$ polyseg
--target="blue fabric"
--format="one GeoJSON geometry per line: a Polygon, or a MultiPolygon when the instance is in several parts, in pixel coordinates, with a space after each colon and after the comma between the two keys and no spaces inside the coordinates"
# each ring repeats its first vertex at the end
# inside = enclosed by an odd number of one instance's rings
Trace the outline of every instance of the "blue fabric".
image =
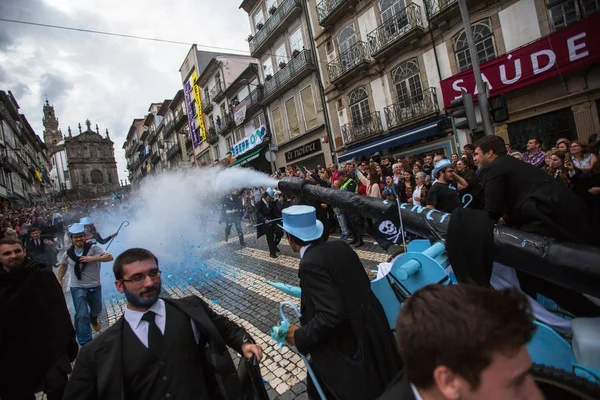
{"type": "Polygon", "coordinates": [[[440,118],[418,126],[402,131],[393,133],[384,137],[369,142],[356,147],[349,149],[339,156],[338,160],[341,162],[349,160],[353,158],[373,154],[388,148],[393,147],[419,139],[430,136],[439,132],[439,123],[446,118],[440,118]]]}
{"type": "Polygon", "coordinates": [[[75,326],[77,341],[82,346],[92,340],[92,331],[90,323],[97,321],[99,316],[102,311],[101,285],[93,288],[71,288],[71,293],[75,310],[75,326]]]}

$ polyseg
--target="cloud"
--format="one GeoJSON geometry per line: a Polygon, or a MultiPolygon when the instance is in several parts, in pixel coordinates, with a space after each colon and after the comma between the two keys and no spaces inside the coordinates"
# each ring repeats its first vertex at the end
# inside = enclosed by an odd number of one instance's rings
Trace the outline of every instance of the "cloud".
{"type": "MultiPolygon", "coordinates": [[[[190,46],[129,39],[10,23],[0,21],[0,90],[13,90],[21,109],[38,135],[42,136],[42,107],[47,93],[50,104],[54,105],[63,133],[69,125],[77,134],[77,124],[89,119],[103,131],[108,129],[115,144],[115,153],[121,180],[127,176],[122,146],[132,120],[144,116],[150,104],[172,98],[181,87],[179,69],[190,46]]],[[[157,38],[244,50],[248,47],[244,40],[250,31],[247,15],[238,8],[240,1],[182,0],[167,2],[156,0],[89,0],[81,3],[69,0],[0,0],[0,14],[5,18],[157,38]]]]}

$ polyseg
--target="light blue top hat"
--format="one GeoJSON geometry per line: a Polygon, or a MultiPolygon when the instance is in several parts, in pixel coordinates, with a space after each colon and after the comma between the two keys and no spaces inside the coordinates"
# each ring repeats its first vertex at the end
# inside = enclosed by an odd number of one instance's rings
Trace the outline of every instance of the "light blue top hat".
{"type": "Polygon", "coordinates": [[[86,225],[93,225],[93,221],[92,218],[88,217],[84,217],[80,218],[79,224],[86,225]]]}
{"type": "Polygon", "coordinates": [[[274,197],[275,193],[273,189],[272,188],[268,188],[267,187],[266,192],[270,197],[274,197]]]}
{"type": "Polygon", "coordinates": [[[438,179],[439,170],[450,167],[454,168],[456,166],[448,159],[442,159],[436,163],[433,172],[433,179],[438,179]]]}
{"type": "Polygon", "coordinates": [[[281,227],[290,234],[304,241],[311,241],[319,239],[322,236],[324,228],[322,223],[316,219],[316,210],[313,206],[297,205],[284,209],[282,212],[283,225],[281,227]]]}
{"type": "Polygon", "coordinates": [[[70,224],[68,231],[69,235],[86,233],[85,232],[85,228],[83,224],[79,223],[75,223],[71,225],[70,224]]]}

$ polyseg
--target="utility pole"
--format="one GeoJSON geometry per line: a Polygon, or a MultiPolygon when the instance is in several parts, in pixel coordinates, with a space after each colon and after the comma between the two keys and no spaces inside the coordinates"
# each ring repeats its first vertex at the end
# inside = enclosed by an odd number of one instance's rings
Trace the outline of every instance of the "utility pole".
{"type": "Polygon", "coordinates": [[[482,119],[484,133],[486,136],[490,135],[494,135],[494,131],[490,114],[487,93],[487,89],[482,79],[478,56],[475,43],[473,37],[468,8],[465,0],[458,0],[460,10],[467,38],[468,46],[470,55],[478,93],[477,96],[482,119]]]}

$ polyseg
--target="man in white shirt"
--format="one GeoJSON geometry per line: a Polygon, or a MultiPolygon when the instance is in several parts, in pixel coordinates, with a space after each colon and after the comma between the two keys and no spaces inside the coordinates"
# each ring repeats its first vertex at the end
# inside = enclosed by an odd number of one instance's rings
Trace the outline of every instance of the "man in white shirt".
{"type": "Polygon", "coordinates": [[[417,291],[404,302],[396,326],[397,343],[405,368],[378,400],[536,400],[544,399],[531,374],[532,364],[527,348],[535,330],[525,297],[518,291],[508,289],[499,291],[468,285],[429,285],[417,291]]]}
{"type": "Polygon", "coordinates": [[[255,356],[259,361],[262,357],[262,348],[256,344],[245,330],[225,317],[217,314],[202,300],[195,296],[178,299],[159,298],[161,290],[160,271],[157,258],[148,249],[134,248],[123,252],[115,261],[113,267],[118,291],[124,294],[127,300],[127,307],[123,317],[91,343],[83,347],[78,358],[63,400],[82,399],[110,400],[122,398],[127,399],[205,399],[220,398],[237,399],[242,398],[242,388],[226,345],[248,358],[255,356]]]}

